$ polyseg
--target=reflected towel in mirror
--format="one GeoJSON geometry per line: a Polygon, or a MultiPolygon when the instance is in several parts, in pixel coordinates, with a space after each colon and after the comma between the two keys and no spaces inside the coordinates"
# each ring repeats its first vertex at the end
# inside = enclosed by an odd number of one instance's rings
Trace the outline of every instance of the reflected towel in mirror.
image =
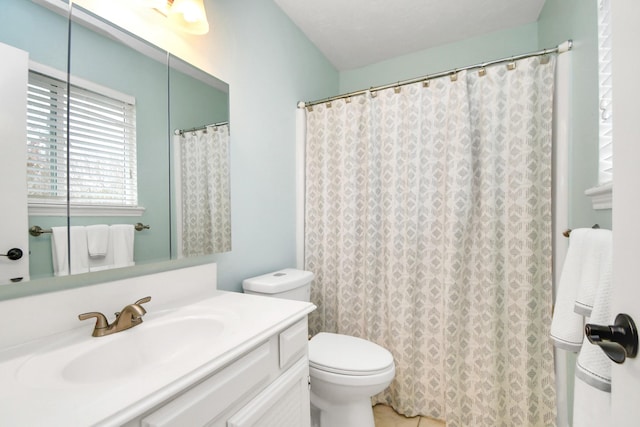
{"type": "Polygon", "coordinates": [[[92,272],[124,267],[135,265],[134,258],[134,246],[135,230],[133,225],[129,224],[115,224],[108,227],[108,248],[105,256],[101,257],[92,257],[89,261],[90,270],[92,272]]]}
{"type": "Polygon", "coordinates": [[[88,253],[89,257],[103,257],[107,255],[109,244],[109,226],[105,224],[99,224],[93,225],[86,226],[88,253]]]}
{"type": "Polygon", "coordinates": [[[52,236],[51,240],[52,246],[52,255],[53,267],[55,276],[65,276],[70,274],[76,274],[89,272],[88,255],[86,228],[82,226],[71,226],[69,236],[67,236],[67,227],[52,227],[52,236]],[[70,264],[71,272],[69,272],[69,242],[71,246],[71,259],[70,264]]]}

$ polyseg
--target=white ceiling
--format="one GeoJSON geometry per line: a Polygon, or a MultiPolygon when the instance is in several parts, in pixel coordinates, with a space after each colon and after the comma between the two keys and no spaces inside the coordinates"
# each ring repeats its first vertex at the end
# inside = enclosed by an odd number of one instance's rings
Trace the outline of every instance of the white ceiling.
{"type": "Polygon", "coordinates": [[[339,71],[357,68],[401,55],[426,49],[503,29],[515,27],[536,21],[544,4],[544,0],[273,0],[324,54],[339,71]]]}

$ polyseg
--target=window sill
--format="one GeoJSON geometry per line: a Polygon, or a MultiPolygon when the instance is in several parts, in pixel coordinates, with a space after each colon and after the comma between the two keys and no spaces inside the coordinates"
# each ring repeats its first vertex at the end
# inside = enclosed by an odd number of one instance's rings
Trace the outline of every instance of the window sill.
{"type": "MultiPolygon", "coordinates": [[[[70,216],[76,216],[127,217],[138,217],[143,215],[145,211],[145,207],[129,207],[107,206],[97,206],[87,205],[85,206],[71,206],[69,212],[70,216]]],[[[30,203],[28,207],[28,216],[67,216],[67,209],[66,205],[57,205],[30,203]]]]}
{"type": "Polygon", "coordinates": [[[586,190],[585,195],[591,199],[593,210],[599,210],[612,209],[612,191],[613,183],[609,182],[586,190]]]}

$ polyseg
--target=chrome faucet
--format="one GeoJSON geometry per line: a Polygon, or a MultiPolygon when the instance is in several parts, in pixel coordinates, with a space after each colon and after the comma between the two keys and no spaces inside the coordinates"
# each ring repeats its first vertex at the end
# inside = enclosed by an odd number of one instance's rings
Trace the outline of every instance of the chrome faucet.
{"type": "Polygon", "coordinates": [[[152,298],[148,296],[126,306],[119,312],[115,313],[116,317],[113,323],[109,324],[104,314],[97,312],[91,312],[80,314],[78,317],[81,321],[96,317],[96,323],[93,331],[92,336],[97,337],[105,336],[131,328],[138,325],[143,321],[142,317],[147,313],[141,304],[149,302],[152,298]]]}

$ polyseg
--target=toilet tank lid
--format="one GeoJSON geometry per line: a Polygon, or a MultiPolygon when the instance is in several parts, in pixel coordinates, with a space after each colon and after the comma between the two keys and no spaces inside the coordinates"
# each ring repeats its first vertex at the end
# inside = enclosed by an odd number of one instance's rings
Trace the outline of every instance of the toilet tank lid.
{"type": "Polygon", "coordinates": [[[289,268],[243,280],[243,289],[260,293],[271,294],[283,292],[309,284],[314,276],[313,272],[289,268]]]}

